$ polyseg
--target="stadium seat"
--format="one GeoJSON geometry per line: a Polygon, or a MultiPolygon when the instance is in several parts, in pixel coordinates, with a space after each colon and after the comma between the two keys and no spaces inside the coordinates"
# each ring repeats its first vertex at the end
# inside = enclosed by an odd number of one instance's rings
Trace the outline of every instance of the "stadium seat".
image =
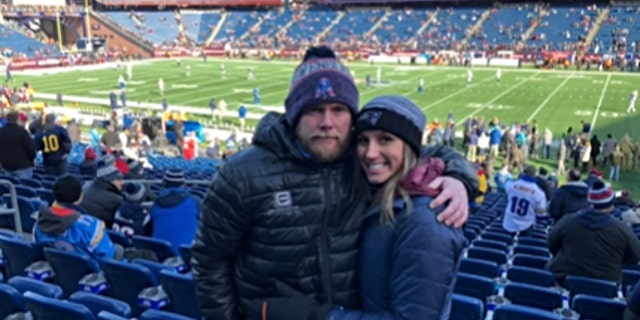
{"type": "Polygon", "coordinates": [[[190,271],[191,268],[191,259],[192,255],[191,251],[191,247],[190,245],[186,245],[182,244],[184,245],[180,245],[179,250],[180,256],[185,264],[190,271]]]}
{"type": "Polygon", "coordinates": [[[160,280],[163,288],[169,296],[171,302],[169,306],[169,311],[186,316],[197,319],[201,318],[200,308],[197,302],[197,297],[195,291],[195,286],[192,276],[189,276],[163,270],[161,271],[160,280]]]}
{"type": "Polygon", "coordinates": [[[467,254],[468,257],[473,258],[480,259],[497,263],[498,265],[502,265],[507,262],[507,258],[506,253],[498,250],[486,248],[476,247],[472,247],[468,249],[467,254]]]}
{"type": "Polygon", "coordinates": [[[176,272],[175,268],[169,265],[164,264],[157,262],[141,259],[134,259],[134,260],[130,262],[136,264],[146,267],[150,271],[156,279],[159,279],[161,271],[165,270],[169,272],[176,272]]]}
{"type": "Polygon", "coordinates": [[[34,292],[39,295],[55,299],[60,299],[63,295],[63,291],[59,286],[42,281],[27,277],[21,276],[13,276],[7,283],[15,288],[22,294],[28,291],[34,292]]]}
{"type": "Polygon", "coordinates": [[[127,248],[131,246],[131,242],[127,236],[117,231],[111,230],[107,230],[107,233],[109,237],[112,242],[121,245],[123,248],[127,248]]]}
{"type": "Polygon", "coordinates": [[[47,202],[48,206],[52,205],[55,200],[54,196],[52,192],[52,191],[45,189],[41,188],[35,190],[41,200],[47,202]]]}
{"type": "Polygon", "coordinates": [[[173,248],[170,242],[162,240],[149,237],[141,236],[136,235],[132,237],[132,241],[133,247],[140,249],[146,249],[152,251],[157,255],[158,261],[162,262],[169,258],[179,256],[179,255],[173,248]]]}
{"type": "Polygon", "coordinates": [[[484,303],[479,299],[458,294],[452,294],[452,305],[451,309],[450,320],[479,320],[483,319],[484,315],[484,303]]]}
{"type": "Polygon", "coordinates": [[[543,287],[554,287],[556,284],[555,279],[550,271],[533,268],[518,266],[513,266],[507,270],[507,279],[514,282],[529,284],[538,286],[543,287]]]}
{"type": "Polygon", "coordinates": [[[20,184],[20,180],[14,176],[8,175],[4,174],[6,175],[0,175],[0,180],[7,180],[11,182],[15,186],[20,184]]]}
{"type": "Polygon", "coordinates": [[[6,261],[6,277],[10,278],[14,276],[21,276],[25,275],[25,268],[29,266],[32,263],[43,259],[40,250],[33,244],[20,239],[0,237],[0,248],[6,261]]]}
{"type": "Polygon", "coordinates": [[[582,319],[614,320],[619,320],[623,318],[623,314],[626,307],[626,303],[618,300],[599,297],[582,294],[574,296],[572,303],[572,309],[579,313],[582,319]]]}
{"type": "Polygon", "coordinates": [[[106,311],[113,314],[127,318],[131,317],[131,308],[127,303],[111,298],[92,293],[78,291],[71,295],[68,300],[85,306],[97,317],[101,311],[106,311]]]}
{"type": "Polygon", "coordinates": [[[535,246],[540,247],[547,248],[547,244],[545,240],[529,237],[520,237],[518,240],[517,244],[520,245],[535,246]]]}
{"type": "Polygon", "coordinates": [[[570,293],[571,297],[574,297],[579,294],[585,294],[599,297],[612,298],[617,296],[618,288],[617,284],[615,282],[592,278],[571,275],[566,277],[564,282],[564,286],[570,293]]]}
{"type": "Polygon", "coordinates": [[[143,313],[139,319],[140,320],[194,320],[191,318],[187,317],[173,313],[169,312],[156,310],[152,309],[149,309],[143,313]]]}
{"type": "Polygon", "coordinates": [[[25,197],[30,199],[39,198],[38,193],[34,190],[37,188],[34,188],[22,185],[17,185],[16,187],[15,185],[17,195],[25,197]]]}
{"type": "Polygon", "coordinates": [[[623,270],[622,287],[622,292],[626,294],[628,288],[633,286],[637,284],[640,280],[640,271],[630,270],[623,270]]]}
{"type": "Polygon", "coordinates": [[[466,258],[461,260],[459,268],[459,272],[462,272],[475,275],[491,278],[500,277],[500,267],[494,262],[478,259],[470,258],[466,258]]]}
{"type": "Polygon", "coordinates": [[[48,298],[32,292],[26,292],[23,296],[25,305],[34,317],[35,319],[42,320],[58,320],[62,319],[69,320],[95,320],[95,318],[91,311],[83,305],[67,301],[48,298]]]}
{"type": "Polygon", "coordinates": [[[544,270],[549,259],[531,255],[523,254],[515,254],[511,263],[515,266],[521,266],[540,269],[544,270]]]}
{"type": "Polygon", "coordinates": [[[108,295],[114,298],[125,302],[129,304],[132,310],[132,315],[137,316],[144,310],[138,306],[138,294],[145,288],[159,285],[159,283],[150,270],[142,265],[112,260],[101,260],[100,265],[110,286],[109,290],[107,291],[108,295]]]}
{"type": "Polygon", "coordinates": [[[549,288],[544,288],[532,285],[519,283],[511,283],[505,286],[503,296],[515,304],[527,306],[541,309],[551,311],[562,307],[562,295],[558,290],[549,288]]]}
{"type": "Polygon", "coordinates": [[[56,275],[54,278],[55,283],[62,288],[65,297],[69,297],[73,293],[79,290],[79,281],[88,274],[93,273],[100,272],[99,266],[96,261],[93,260],[84,254],[51,248],[44,248],[44,255],[46,259],[50,264],[56,275]]]}
{"type": "Polygon", "coordinates": [[[129,318],[127,317],[122,317],[116,314],[114,314],[110,312],[104,311],[102,311],[98,313],[97,319],[100,320],[129,320],[129,318]]]}
{"type": "Polygon", "coordinates": [[[494,294],[496,290],[495,285],[493,280],[485,277],[468,274],[460,272],[458,274],[454,289],[454,293],[476,298],[484,302],[488,296],[490,296],[494,294]]]}
{"type": "Polygon", "coordinates": [[[499,241],[482,239],[479,239],[473,242],[474,247],[488,248],[491,249],[501,251],[506,254],[509,250],[508,246],[503,242],[499,241]]]}
{"type": "Polygon", "coordinates": [[[550,253],[547,248],[543,248],[538,246],[534,246],[522,245],[519,244],[514,247],[513,253],[516,254],[525,254],[542,257],[544,258],[548,258],[550,257],[550,253]]]}
{"type": "Polygon", "coordinates": [[[512,320],[516,319],[537,320],[561,320],[564,318],[559,315],[552,312],[539,309],[516,305],[503,305],[498,307],[495,311],[493,315],[493,320],[512,320]]]}
{"type": "Polygon", "coordinates": [[[506,244],[506,245],[510,245],[513,243],[513,239],[514,238],[509,235],[502,233],[486,231],[481,236],[482,239],[500,241],[506,244]]]}
{"type": "Polygon", "coordinates": [[[0,319],[4,319],[8,315],[21,312],[25,312],[26,308],[23,302],[22,295],[17,289],[10,285],[6,284],[0,284],[0,319]]]}
{"type": "Polygon", "coordinates": [[[20,179],[20,185],[32,189],[37,189],[42,187],[41,183],[37,180],[33,179],[20,179]]]}
{"type": "Polygon", "coordinates": [[[478,233],[472,230],[466,229],[464,231],[465,238],[470,242],[477,238],[477,235],[478,233]]]}

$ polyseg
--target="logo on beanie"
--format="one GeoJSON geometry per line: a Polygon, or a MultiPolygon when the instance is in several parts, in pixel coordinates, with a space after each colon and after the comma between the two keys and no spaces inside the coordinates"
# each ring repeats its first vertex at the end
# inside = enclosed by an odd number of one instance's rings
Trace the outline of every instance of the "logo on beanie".
{"type": "Polygon", "coordinates": [[[367,111],[362,114],[358,120],[359,121],[365,121],[370,123],[370,125],[375,126],[379,120],[383,112],[379,111],[367,111]]]}
{"type": "Polygon", "coordinates": [[[336,96],[334,91],[328,78],[327,77],[323,77],[319,80],[318,85],[315,94],[315,98],[320,98],[324,99],[329,98],[333,98],[336,96]]]}

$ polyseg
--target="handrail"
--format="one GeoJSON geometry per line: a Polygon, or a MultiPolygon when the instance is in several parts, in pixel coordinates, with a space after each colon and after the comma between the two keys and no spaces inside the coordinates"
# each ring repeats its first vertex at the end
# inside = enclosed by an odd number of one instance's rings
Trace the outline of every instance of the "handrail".
{"type": "Polygon", "coordinates": [[[17,193],[14,185],[11,181],[7,180],[0,180],[0,185],[7,186],[9,190],[11,199],[11,208],[0,208],[0,215],[6,215],[13,214],[15,227],[18,234],[22,235],[23,231],[21,221],[19,208],[17,198],[17,193]]]}

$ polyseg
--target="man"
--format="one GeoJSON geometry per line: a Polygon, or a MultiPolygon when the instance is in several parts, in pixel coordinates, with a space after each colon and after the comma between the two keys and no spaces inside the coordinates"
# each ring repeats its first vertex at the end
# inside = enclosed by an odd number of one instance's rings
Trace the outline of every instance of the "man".
{"type": "MultiPolygon", "coordinates": [[[[294,73],[291,90],[285,104],[286,116],[270,112],[261,120],[251,146],[229,158],[220,169],[212,184],[204,204],[198,233],[192,249],[195,284],[204,319],[239,319],[249,310],[262,307],[262,299],[280,296],[276,291],[276,283],[283,282],[318,303],[358,307],[357,281],[355,271],[361,217],[368,206],[371,192],[365,180],[361,178],[350,144],[353,121],[358,105],[358,91],[348,69],[339,62],[332,51],[325,47],[315,47],[308,50],[303,62],[294,73]]],[[[432,205],[437,206],[450,199],[449,206],[439,218],[448,224],[455,222],[458,226],[465,221],[469,196],[474,196],[477,185],[474,171],[458,153],[443,147],[427,149],[425,156],[440,156],[447,164],[447,177],[437,179],[432,186],[444,190],[432,205]],[[462,182],[450,176],[465,177],[468,195],[462,182]]]]}
{"type": "Polygon", "coordinates": [[[556,220],[560,220],[564,216],[588,207],[587,196],[589,186],[583,181],[581,181],[581,174],[580,170],[575,168],[568,171],[566,177],[567,182],[558,189],[552,196],[549,207],[549,213],[551,217],[556,220]]]}
{"type": "Polygon", "coordinates": [[[622,279],[622,264],[637,264],[640,259],[640,242],[631,229],[621,221],[611,215],[615,198],[612,188],[608,185],[601,181],[596,181],[589,190],[588,197],[589,208],[566,217],[559,221],[549,234],[547,241],[550,252],[554,256],[547,266],[554,275],[558,283],[563,284],[566,276],[571,275],[590,277],[620,283],[622,279]]]}
{"type": "Polygon", "coordinates": [[[64,174],[66,170],[66,163],[67,157],[71,150],[72,144],[66,129],[56,124],[56,118],[55,114],[51,113],[45,116],[45,123],[42,131],[35,135],[35,142],[36,150],[42,151],[44,168],[47,175],[60,176],[64,174]]]}
{"type": "Polygon", "coordinates": [[[118,133],[115,132],[115,125],[111,124],[107,127],[107,132],[104,133],[100,139],[100,143],[106,148],[104,149],[110,150],[114,149],[120,145],[120,139],[118,133]]]}
{"type": "Polygon", "coordinates": [[[33,142],[28,132],[24,127],[25,123],[21,122],[19,112],[15,111],[11,111],[6,116],[7,124],[0,129],[0,165],[6,172],[15,176],[21,179],[28,179],[32,178],[34,164],[34,160],[36,156],[36,150],[33,142]]]}
{"type": "Polygon", "coordinates": [[[95,179],[84,187],[83,193],[85,195],[80,205],[87,213],[96,217],[105,222],[107,228],[111,229],[113,224],[115,213],[124,201],[121,192],[124,182],[122,172],[114,166],[115,160],[113,156],[108,155],[100,159],[95,179]]]}
{"type": "Polygon", "coordinates": [[[637,100],[638,95],[638,91],[636,90],[635,90],[630,94],[629,101],[629,105],[627,109],[627,113],[634,112],[636,111],[635,106],[635,104],[637,100]]]}
{"type": "Polygon", "coordinates": [[[543,192],[536,183],[536,170],[534,166],[528,165],[524,169],[523,173],[519,179],[511,182],[507,182],[505,186],[505,190],[507,194],[508,204],[505,211],[502,225],[505,230],[511,233],[527,234],[534,227],[537,217],[546,215],[547,204],[547,200],[543,192]]]}

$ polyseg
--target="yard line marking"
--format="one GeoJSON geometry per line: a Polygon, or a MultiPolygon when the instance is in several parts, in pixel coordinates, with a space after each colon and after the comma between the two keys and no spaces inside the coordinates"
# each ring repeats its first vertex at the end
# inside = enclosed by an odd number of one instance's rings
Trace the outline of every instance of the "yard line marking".
{"type": "MultiPolygon", "coordinates": [[[[429,109],[435,106],[437,106],[442,102],[447,100],[460,94],[465,92],[473,87],[490,80],[495,79],[492,75],[481,81],[472,84],[467,86],[463,89],[455,92],[436,101],[432,103],[421,108],[424,111],[429,109]]],[[[464,82],[467,79],[463,79],[464,82]]]]}
{"type": "Polygon", "coordinates": [[[522,80],[518,83],[515,85],[511,87],[482,106],[475,111],[468,115],[462,118],[465,119],[460,121],[455,125],[458,126],[465,122],[467,118],[471,117],[480,112],[489,106],[496,101],[512,91],[535,77],[541,73],[539,72],[538,72],[522,80]]]}
{"type": "Polygon", "coordinates": [[[609,73],[606,80],[600,97],[593,118],[591,122],[591,131],[589,132],[589,136],[591,136],[591,132],[592,133],[595,126],[596,121],[598,117],[599,111],[602,105],[607,88],[611,78],[611,73],[609,73]]]}
{"type": "Polygon", "coordinates": [[[527,122],[530,122],[546,105],[557,92],[571,79],[571,76],[569,76],[545,99],[542,103],[531,115],[527,120],[527,122]]]}

